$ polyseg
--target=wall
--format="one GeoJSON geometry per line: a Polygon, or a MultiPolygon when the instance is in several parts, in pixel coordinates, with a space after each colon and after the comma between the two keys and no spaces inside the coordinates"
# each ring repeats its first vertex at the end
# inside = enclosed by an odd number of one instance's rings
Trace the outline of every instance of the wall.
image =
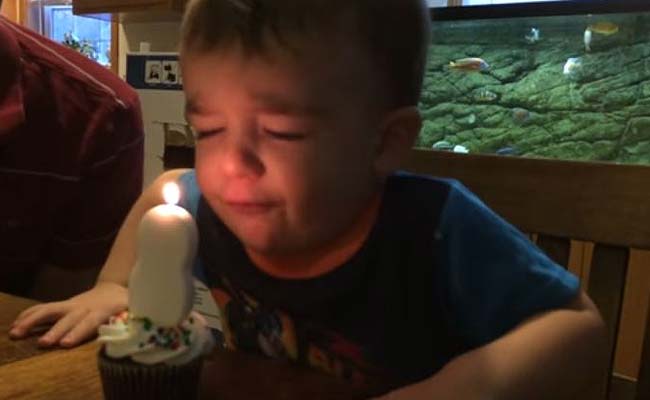
{"type": "MultiPolygon", "coordinates": [[[[178,97],[174,92],[165,91],[159,94],[149,91],[141,94],[145,131],[145,148],[144,181],[145,188],[163,171],[162,157],[164,153],[165,140],[162,125],[151,121],[161,114],[173,116],[182,121],[183,103],[183,99],[178,97]]],[[[119,65],[119,75],[125,78],[126,74],[126,53],[140,51],[140,42],[149,42],[151,52],[175,52],[178,47],[180,22],[140,23],[128,23],[120,24],[119,33],[119,55],[118,59],[119,65]]]]}
{"type": "Polygon", "coordinates": [[[0,14],[4,16],[13,21],[18,21],[18,0],[4,0],[1,7],[0,14]]]}
{"type": "Polygon", "coordinates": [[[500,4],[523,3],[530,2],[554,1],[557,0],[463,0],[463,5],[477,5],[500,4]]]}
{"type": "Polygon", "coordinates": [[[119,33],[119,72],[120,76],[124,77],[126,72],[126,53],[131,52],[138,51],[140,42],[149,42],[151,46],[151,51],[158,52],[172,52],[177,50],[178,44],[178,34],[180,27],[180,22],[162,22],[158,23],[130,23],[120,24],[119,33]]]}

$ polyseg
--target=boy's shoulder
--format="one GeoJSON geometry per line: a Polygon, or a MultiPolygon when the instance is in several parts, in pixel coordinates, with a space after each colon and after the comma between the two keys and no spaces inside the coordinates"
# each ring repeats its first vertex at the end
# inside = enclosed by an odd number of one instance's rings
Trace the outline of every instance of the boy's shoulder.
{"type": "Polygon", "coordinates": [[[472,193],[459,181],[451,178],[417,174],[405,171],[398,171],[387,179],[384,195],[388,204],[394,206],[417,212],[442,213],[447,206],[450,199],[457,197],[473,197],[472,193]]]}
{"type": "Polygon", "coordinates": [[[198,206],[201,194],[197,181],[196,174],[194,169],[185,169],[183,170],[176,170],[175,179],[180,188],[181,196],[179,200],[179,205],[187,210],[195,217],[197,216],[198,206]]]}
{"type": "Polygon", "coordinates": [[[404,170],[400,170],[389,176],[388,181],[389,184],[397,184],[415,186],[430,187],[434,189],[440,190],[452,186],[458,182],[452,178],[440,177],[415,173],[404,170]]]}
{"type": "Polygon", "coordinates": [[[453,178],[419,174],[401,170],[391,175],[387,181],[387,190],[392,191],[403,191],[405,195],[420,198],[424,195],[435,195],[448,196],[451,192],[469,193],[469,190],[459,181],[453,178]]]}

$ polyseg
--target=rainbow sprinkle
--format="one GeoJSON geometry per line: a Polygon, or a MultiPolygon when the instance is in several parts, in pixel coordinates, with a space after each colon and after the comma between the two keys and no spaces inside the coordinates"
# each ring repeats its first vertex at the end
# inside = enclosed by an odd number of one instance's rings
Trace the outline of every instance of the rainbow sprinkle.
{"type": "Polygon", "coordinates": [[[146,317],[138,317],[131,315],[128,311],[124,311],[110,318],[109,324],[118,324],[131,325],[141,323],[145,331],[150,333],[146,343],[142,342],[138,343],[138,347],[142,348],[148,345],[154,345],[161,348],[173,350],[177,350],[182,345],[187,346],[191,346],[191,330],[185,327],[187,324],[194,325],[194,318],[190,317],[176,326],[170,327],[164,327],[158,326],[150,319],[146,317]]]}

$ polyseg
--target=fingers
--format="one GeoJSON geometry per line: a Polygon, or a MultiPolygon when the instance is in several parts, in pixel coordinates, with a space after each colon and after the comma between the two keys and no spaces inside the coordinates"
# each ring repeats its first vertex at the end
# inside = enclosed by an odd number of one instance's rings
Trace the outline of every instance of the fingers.
{"type": "Polygon", "coordinates": [[[105,320],[97,313],[89,311],[81,321],[72,327],[63,337],[60,342],[61,347],[72,347],[77,345],[90,338],[95,336],[97,332],[98,326],[102,324],[105,320]]]}
{"type": "Polygon", "coordinates": [[[27,316],[44,307],[43,303],[38,305],[34,306],[33,306],[26,309],[21,312],[16,318],[16,320],[20,320],[26,318],[27,316]]]}
{"type": "Polygon", "coordinates": [[[39,345],[46,347],[52,346],[59,343],[64,336],[68,334],[71,330],[87,316],[89,312],[88,308],[78,308],[72,310],[59,319],[49,331],[38,340],[39,345]]]}
{"type": "Polygon", "coordinates": [[[125,309],[127,294],[126,289],[117,285],[113,286],[106,285],[96,288],[65,301],[38,305],[30,308],[22,312],[13,323],[9,333],[10,337],[17,339],[22,338],[30,334],[34,334],[36,330],[42,330],[44,324],[54,324],[37,342],[42,346],[52,346],[58,344],[64,347],[70,347],[75,346],[95,334],[97,327],[106,321],[111,314],[125,309]]]}
{"type": "Polygon", "coordinates": [[[9,333],[10,337],[15,338],[22,338],[29,334],[40,325],[51,323],[55,321],[65,314],[67,307],[62,302],[57,302],[34,306],[22,312],[13,323],[9,333]]]}

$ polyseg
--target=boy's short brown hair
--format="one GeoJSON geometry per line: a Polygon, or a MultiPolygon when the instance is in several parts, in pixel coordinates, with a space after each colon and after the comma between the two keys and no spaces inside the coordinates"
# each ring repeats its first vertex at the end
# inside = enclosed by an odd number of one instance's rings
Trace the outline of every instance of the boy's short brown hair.
{"type": "Polygon", "coordinates": [[[317,39],[308,43],[327,40],[328,31],[345,16],[351,16],[355,31],[362,46],[368,49],[372,63],[386,78],[386,84],[389,91],[391,107],[417,105],[420,96],[430,32],[429,17],[424,0],[192,0],[188,5],[183,22],[181,40],[181,51],[206,52],[218,50],[236,43],[241,45],[246,52],[254,54],[264,53],[269,36],[289,50],[296,39],[311,37],[317,39]]]}

